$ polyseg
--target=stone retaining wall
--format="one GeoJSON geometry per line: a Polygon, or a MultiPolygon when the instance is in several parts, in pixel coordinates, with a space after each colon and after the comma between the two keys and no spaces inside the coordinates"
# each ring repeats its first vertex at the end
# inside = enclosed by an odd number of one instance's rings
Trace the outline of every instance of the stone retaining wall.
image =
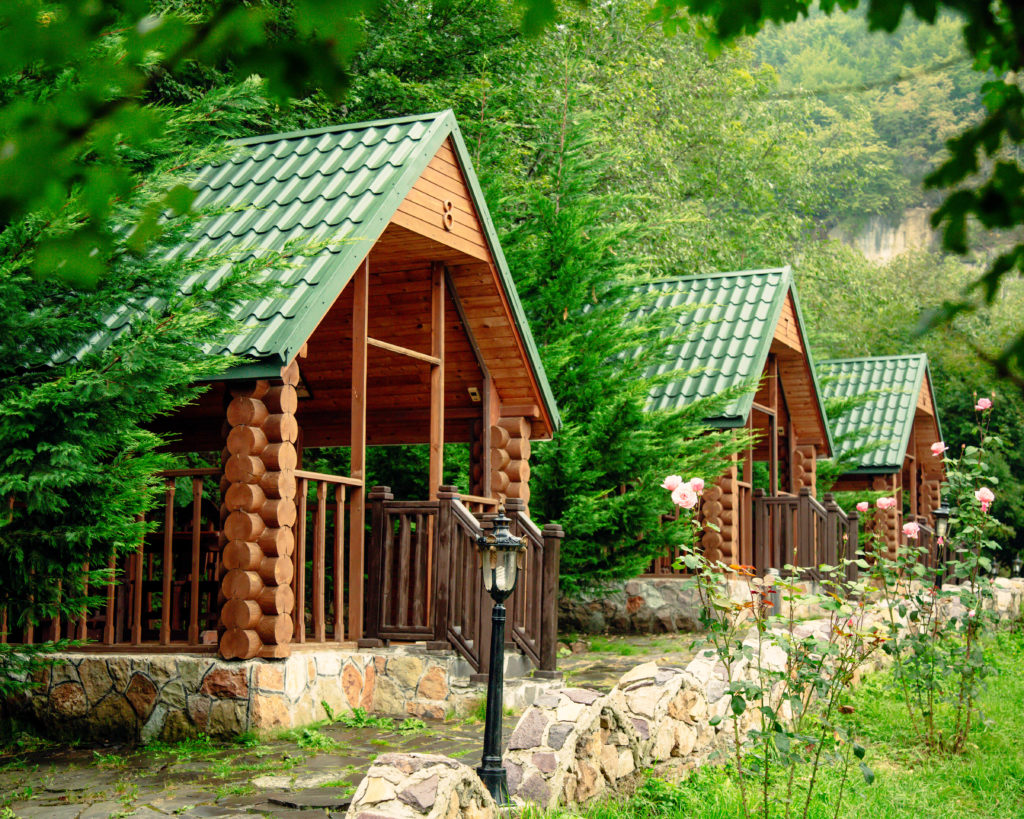
{"type": "MultiPolygon", "coordinates": [[[[692,632],[700,629],[700,600],[696,588],[689,587],[689,578],[681,576],[643,577],[628,580],[621,589],[609,589],[572,599],[563,598],[559,603],[559,629],[564,632],[578,632],[586,634],[638,634],[692,632]]],[[[722,581],[733,600],[744,601],[749,600],[749,587],[743,579],[723,577],[722,581]]],[[[817,591],[811,582],[800,582],[799,586],[810,592],[817,591]]],[[[811,616],[814,612],[797,610],[797,617],[811,616]]]]}
{"type": "MultiPolygon", "coordinates": [[[[684,668],[660,667],[650,661],[625,674],[607,695],[585,689],[562,689],[544,694],[524,713],[509,740],[504,760],[511,794],[519,802],[531,802],[545,808],[583,803],[609,791],[627,791],[645,771],[675,782],[706,762],[716,750],[726,750],[734,740],[737,719],[742,738],[758,718],[756,709],[748,709],[738,718],[731,713],[725,666],[713,655],[701,654],[684,668]]],[[[458,816],[450,804],[441,804],[442,795],[453,789],[442,780],[465,781],[474,771],[450,759],[451,765],[433,767],[439,778],[429,786],[434,796],[428,808],[395,796],[392,790],[375,790],[362,782],[346,815],[366,819],[458,816]]],[[[998,580],[992,605],[1001,616],[1019,618],[1024,597],[1024,580],[998,580]]],[[[778,670],[785,669],[786,656],[780,647],[769,642],[762,648],[761,665],[778,670]]],[[[818,635],[827,639],[828,620],[814,620],[797,625],[798,636],[818,635]]],[[[733,680],[755,679],[757,667],[739,659],[732,669],[733,680]]],[[[882,606],[875,606],[865,618],[884,627],[887,616],[882,606]]],[[[481,819],[497,815],[493,806],[483,804],[475,815],[481,819]]],[[[403,755],[389,755],[388,770],[401,769],[403,755]]],[[[886,655],[876,653],[873,667],[880,667],[886,655]]],[[[374,767],[366,779],[385,775],[374,767]]],[[[757,648],[756,634],[747,638],[748,645],[757,648]]]]}
{"type": "Polygon", "coordinates": [[[463,684],[469,667],[453,653],[428,652],[418,647],[403,647],[361,652],[335,650],[297,651],[287,659],[227,662],[210,655],[143,655],[76,653],[59,654],[52,665],[37,675],[37,687],[8,701],[4,709],[9,715],[33,719],[50,734],[90,741],[114,739],[173,741],[200,733],[224,739],[249,730],[263,731],[301,726],[327,717],[325,706],[338,713],[357,707],[382,715],[442,718],[449,712],[467,713],[482,695],[482,686],[463,684]]]}

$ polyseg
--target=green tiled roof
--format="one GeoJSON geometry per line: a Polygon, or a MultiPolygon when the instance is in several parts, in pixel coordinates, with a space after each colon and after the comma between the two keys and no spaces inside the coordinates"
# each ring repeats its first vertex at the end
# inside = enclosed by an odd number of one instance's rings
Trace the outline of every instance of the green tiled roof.
{"type": "MultiPolygon", "coordinates": [[[[289,252],[294,264],[282,273],[283,290],[278,296],[241,304],[235,316],[246,328],[216,352],[244,356],[249,362],[228,372],[227,378],[271,374],[292,359],[343,289],[443,142],[451,137],[464,174],[546,406],[556,427],[560,424],[555,402],[472,166],[452,111],[250,138],[232,142],[238,149],[228,160],[202,168],[193,187],[198,191],[193,208],[210,213],[201,217],[188,240],[168,253],[168,257],[228,257],[236,262],[263,252],[289,252]]],[[[74,357],[103,345],[131,320],[132,310],[125,306],[107,319],[109,334],[92,338],[74,357]]],[[[230,262],[183,281],[182,292],[213,283],[230,272],[230,262]]]]}
{"type": "Polygon", "coordinates": [[[925,354],[828,360],[818,362],[817,369],[822,381],[825,398],[858,396],[872,391],[878,393],[868,401],[837,419],[829,419],[833,434],[841,439],[838,454],[873,443],[881,445],[864,454],[856,473],[866,474],[898,471],[902,468],[909,443],[919,394],[928,374],[928,360],[925,354]],[[844,437],[852,432],[860,432],[848,440],[844,437]]]}
{"type": "MultiPolygon", "coordinates": [[[[683,378],[653,388],[648,409],[656,410],[681,408],[695,400],[748,384],[755,387],[765,367],[776,326],[779,322],[787,294],[792,292],[801,334],[803,330],[803,320],[793,284],[791,268],[783,268],[680,277],[655,281],[642,286],[644,292],[660,294],[648,311],[686,305],[692,308],[681,313],[678,327],[667,348],[667,360],[648,372],[648,376],[675,371],[698,371],[683,378]]],[[[751,412],[755,390],[750,390],[732,402],[720,418],[712,420],[722,426],[742,426],[751,412]]],[[[819,397],[819,411],[824,419],[824,410],[819,397]]],[[[805,337],[804,348],[810,351],[805,337]]]]}

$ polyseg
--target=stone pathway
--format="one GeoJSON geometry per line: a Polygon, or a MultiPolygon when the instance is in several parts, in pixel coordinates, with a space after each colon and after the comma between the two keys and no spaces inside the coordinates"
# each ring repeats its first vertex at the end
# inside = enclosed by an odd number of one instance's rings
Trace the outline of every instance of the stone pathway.
{"type": "Polygon", "coordinates": [[[678,666],[683,667],[696,656],[698,649],[691,648],[696,635],[686,633],[658,635],[592,636],[564,644],[568,647],[580,649],[568,656],[559,656],[558,667],[564,674],[566,686],[590,688],[604,693],[610,690],[624,673],[642,663],[654,661],[661,665],[678,666]]]}
{"type": "MultiPolygon", "coordinates": [[[[209,817],[260,816],[311,819],[324,816],[341,817],[371,761],[379,754],[393,751],[433,753],[457,758],[474,767],[481,761],[483,723],[475,720],[382,722],[371,717],[294,730],[276,739],[220,746],[204,739],[142,748],[108,747],[93,749],[50,747],[13,755],[0,755],[0,819],[107,819],[111,817],[209,817]]],[[[625,671],[651,659],[663,664],[683,665],[694,656],[689,635],[664,635],[657,637],[592,637],[576,643],[577,652],[558,660],[568,685],[608,691],[625,671]]],[[[511,713],[504,718],[503,738],[507,741],[519,718],[511,713]]]]}
{"type": "MultiPolygon", "coordinates": [[[[483,725],[478,721],[396,721],[394,729],[371,724],[355,728],[338,723],[291,731],[284,738],[251,744],[219,745],[200,740],[142,748],[48,749],[0,759],[0,819],[106,819],[110,817],[218,817],[251,816],[290,817],[342,816],[369,764],[378,754],[396,750],[441,754],[458,758],[475,767],[481,761],[483,725]]],[[[510,735],[518,718],[511,714],[504,719],[504,738],[510,735]]]]}

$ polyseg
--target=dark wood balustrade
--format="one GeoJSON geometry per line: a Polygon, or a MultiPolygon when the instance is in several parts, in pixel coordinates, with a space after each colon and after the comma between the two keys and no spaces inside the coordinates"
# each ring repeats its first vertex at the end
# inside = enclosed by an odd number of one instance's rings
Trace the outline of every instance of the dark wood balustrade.
{"type": "Polygon", "coordinates": [[[220,539],[219,490],[213,481],[222,473],[219,468],[169,470],[160,474],[164,484],[163,508],[153,514],[160,527],[146,535],[136,551],[110,559],[108,568],[113,581],[101,589],[85,590],[106,601],[96,610],[69,621],[55,618],[48,624],[2,632],[3,641],[26,644],[65,638],[89,643],[84,648],[118,650],[143,647],[148,651],[161,650],[216,651],[216,632],[219,615],[218,596],[222,544],[220,539]],[[189,502],[183,505],[176,504],[182,489],[188,492],[189,502]]]}
{"type": "MultiPolygon", "coordinates": [[[[372,512],[372,532],[368,560],[366,641],[426,640],[429,649],[454,647],[477,672],[487,667],[488,657],[491,599],[484,591],[475,540],[490,527],[493,513],[472,513],[454,487],[441,487],[435,501],[395,501],[387,487],[374,487],[368,496],[372,512]]],[[[509,499],[507,506],[512,534],[526,538],[527,553],[515,592],[508,600],[509,638],[546,674],[554,674],[557,648],[557,599],[558,557],[562,532],[558,526],[536,527],[526,514],[521,500],[509,499]]],[[[480,508],[494,508],[491,499],[473,497],[469,500],[480,508]]]]}
{"type": "MultiPolygon", "coordinates": [[[[805,577],[816,580],[819,576],[818,567],[824,564],[837,566],[841,560],[855,558],[858,539],[858,516],[856,512],[846,513],[839,507],[830,493],[826,493],[819,503],[805,487],[797,494],[765,495],[764,490],[753,490],[750,506],[740,506],[740,543],[743,554],[736,562],[751,560],[756,571],[761,574],[770,569],[781,570],[787,565],[801,566],[805,577]],[[752,508],[752,526],[746,510],[752,508]]],[[[675,564],[681,553],[675,548],[672,553],[653,559],[646,576],[680,576],[687,573],[675,564]]],[[[847,580],[857,577],[856,565],[846,569],[847,580]]],[[[740,498],[745,503],[744,493],[750,490],[740,485],[740,498]]]]}

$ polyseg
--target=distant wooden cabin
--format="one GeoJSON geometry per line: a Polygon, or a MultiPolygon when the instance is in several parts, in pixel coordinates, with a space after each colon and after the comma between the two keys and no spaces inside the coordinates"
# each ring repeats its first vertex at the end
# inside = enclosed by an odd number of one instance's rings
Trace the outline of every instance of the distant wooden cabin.
{"type": "MultiPolygon", "coordinates": [[[[561,421],[461,133],[451,111],[238,140],[230,157],[199,172],[195,207],[203,214],[190,239],[171,253],[218,260],[204,276],[182,285],[191,289],[230,270],[230,263],[270,249],[288,255],[279,293],[240,305],[236,315],[243,328],[222,347],[242,362],[216,380],[198,401],[158,426],[175,434],[179,452],[221,452],[218,467],[170,472],[160,529],[126,560],[98,618],[55,625],[52,631],[95,640],[100,647],[139,651],[218,651],[224,658],[284,657],[294,645],[377,645],[390,641],[425,641],[430,648],[454,647],[477,669],[485,665],[489,608],[476,562],[474,539],[502,502],[529,546],[525,572],[510,605],[510,637],[541,669],[554,670],[559,527],[537,528],[528,518],[531,441],[549,439],[561,421]],[[364,487],[366,444],[429,444],[428,496],[394,499],[387,487],[364,487]],[[304,448],[349,447],[352,467],[348,475],[319,474],[302,469],[304,448]],[[470,443],[472,487],[442,486],[443,447],[453,442],[470,443]]],[[[127,307],[110,319],[111,337],[132,317],[127,307]]]]}
{"type": "MultiPolygon", "coordinates": [[[[659,294],[651,310],[687,305],[669,342],[666,361],[651,373],[679,372],[692,373],[652,390],[649,410],[676,409],[699,399],[750,386],[717,417],[707,420],[720,428],[745,428],[756,434],[756,443],[743,454],[733,457],[722,475],[705,489],[703,511],[706,524],[703,543],[707,556],[730,564],[753,565],[760,569],[780,568],[802,556],[807,566],[817,560],[816,533],[835,510],[816,501],[816,459],[832,455],[831,440],[791,269],[782,268],[663,279],[644,286],[647,291],[659,294]],[[755,466],[763,463],[767,485],[754,491],[755,466]]],[[[654,562],[653,573],[669,572],[673,554],[654,562]]]]}
{"type": "Polygon", "coordinates": [[[893,554],[900,541],[904,520],[916,521],[929,528],[934,522],[932,511],[940,505],[940,489],[945,476],[942,459],[931,454],[931,445],[942,438],[927,356],[923,354],[843,359],[820,361],[817,366],[826,398],[870,395],[869,400],[832,422],[839,455],[867,447],[871,448],[858,457],[857,466],[841,476],[834,486],[835,491],[869,491],[884,492],[897,498],[897,506],[889,511],[872,510],[872,525],[893,554]]]}

